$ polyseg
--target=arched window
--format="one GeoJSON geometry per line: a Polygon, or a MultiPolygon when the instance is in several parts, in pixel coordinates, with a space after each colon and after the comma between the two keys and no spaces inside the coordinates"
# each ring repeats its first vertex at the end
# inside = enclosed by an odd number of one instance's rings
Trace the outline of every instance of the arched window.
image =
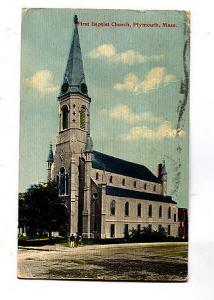
{"type": "Polygon", "coordinates": [[[68,173],[67,175],[64,167],[61,167],[60,170],[59,175],[57,175],[57,179],[59,191],[59,195],[68,195],[68,190],[69,180],[68,173]]]}
{"type": "Polygon", "coordinates": [[[148,216],[151,217],[152,217],[152,205],[150,203],[148,211],[148,216]]]}
{"type": "Polygon", "coordinates": [[[172,218],[171,217],[171,207],[169,207],[168,210],[168,219],[172,218]]]}
{"type": "Polygon", "coordinates": [[[135,180],[134,182],[134,188],[138,187],[137,186],[137,182],[135,180]]]}
{"type": "Polygon", "coordinates": [[[125,216],[129,216],[129,204],[127,201],[125,204],[125,216]]]}
{"type": "Polygon", "coordinates": [[[159,218],[162,218],[162,206],[160,206],[159,209],[159,218]]]}
{"type": "Polygon", "coordinates": [[[122,180],[122,184],[124,187],[125,183],[125,179],[122,180]]]}
{"type": "Polygon", "coordinates": [[[110,213],[111,215],[115,215],[115,200],[112,200],[110,204],[110,213]]]}
{"type": "Polygon", "coordinates": [[[176,222],[177,218],[176,219],[176,214],[174,214],[174,222],[176,222]]]}
{"type": "Polygon", "coordinates": [[[113,181],[113,176],[110,176],[109,181],[111,184],[113,181]]]}
{"type": "Polygon", "coordinates": [[[145,182],[144,186],[144,190],[148,189],[147,188],[147,184],[145,182]]]}
{"type": "Polygon", "coordinates": [[[137,207],[137,213],[138,217],[141,217],[141,204],[139,203],[137,207]]]}
{"type": "Polygon", "coordinates": [[[80,114],[80,128],[84,130],[86,129],[86,116],[85,118],[86,111],[85,107],[81,107],[80,114]]]}
{"type": "Polygon", "coordinates": [[[96,176],[96,180],[99,180],[99,173],[97,171],[96,176]]]}
{"type": "Polygon", "coordinates": [[[158,232],[161,232],[162,230],[162,225],[158,225],[158,232]]]}
{"type": "Polygon", "coordinates": [[[69,118],[69,111],[67,105],[64,105],[61,110],[62,112],[62,130],[66,129],[68,128],[69,118]]]}

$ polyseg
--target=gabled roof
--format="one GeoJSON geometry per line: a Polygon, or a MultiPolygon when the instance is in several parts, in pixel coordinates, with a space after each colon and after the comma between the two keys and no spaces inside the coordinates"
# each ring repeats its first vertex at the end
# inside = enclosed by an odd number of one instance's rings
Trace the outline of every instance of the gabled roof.
{"type": "Polygon", "coordinates": [[[78,27],[77,29],[78,23],[78,19],[76,15],[74,17],[74,28],[73,37],[71,45],[65,72],[62,87],[66,85],[63,92],[63,88],[62,88],[59,96],[63,96],[64,94],[71,93],[81,93],[87,96],[87,89],[86,85],[84,72],[83,65],[81,50],[79,38],[78,27]],[[82,85],[84,85],[84,88],[82,88],[82,85]]]}
{"type": "Polygon", "coordinates": [[[160,183],[160,181],[157,176],[154,175],[149,169],[142,165],[127,161],[108,155],[96,151],[92,151],[92,167],[98,169],[122,175],[140,179],[147,181],[158,183],[160,183]]]}
{"type": "Polygon", "coordinates": [[[165,196],[157,194],[149,193],[125,189],[120,188],[106,185],[106,194],[109,195],[127,198],[131,198],[147,200],[151,201],[162,202],[166,203],[177,204],[170,196],[165,196]]]}

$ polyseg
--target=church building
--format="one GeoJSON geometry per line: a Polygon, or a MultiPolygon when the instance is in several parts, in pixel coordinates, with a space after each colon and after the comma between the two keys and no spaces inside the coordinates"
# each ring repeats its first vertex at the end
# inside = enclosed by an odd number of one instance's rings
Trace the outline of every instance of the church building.
{"type": "Polygon", "coordinates": [[[48,181],[56,181],[59,189],[59,195],[69,211],[70,219],[68,234],[77,233],[86,238],[122,238],[133,228],[138,230],[144,227],[149,227],[153,230],[165,229],[168,235],[177,236],[179,224],[177,219],[178,211],[177,204],[167,193],[167,173],[164,161],[157,166],[157,175],[153,174],[147,167],[99,152],[94,149],[90,132],[90,106],[94,102],[89,96],[85,78],[80,44],[78,30],[78,18],[74,16],[74,30],[72,42],[62,84],[58,98],[59,112],[59,125],[54,154],[51,145],[47,162],[48,166],[48,181]]]}

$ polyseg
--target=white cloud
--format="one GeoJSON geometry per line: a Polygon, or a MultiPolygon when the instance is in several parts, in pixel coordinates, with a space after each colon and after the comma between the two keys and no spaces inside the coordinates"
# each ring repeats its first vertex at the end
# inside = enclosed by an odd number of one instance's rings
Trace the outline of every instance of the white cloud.
{"type": "Polygon", "coordinates": [[[148,92],[157,88],[168,85],[171,82],[175,81],[175,76],[171,74],[167,73],[167,71],[165,67],[157,67],[152,69],[146,74],[146,75],[143,81],[140,80],[134,73],[130,73],[125,76],[123,81],[124,82],[115,84],[114,88],[120,91],[125,90],[127,90],[133,93],[138,94],[139,94],[143,92],[148,92]]]}
{"type": "Polygon", "coordinates": [[[141,120],[141,115],[136,113],[131,112],[128,106],[127,105],[119,104],[112,109],[109,114],[110,116],[110,118],[114,119],[125,120],[131,122],[135,122],[141,120]]]}
{"type": "Polygon", "coordinates": [[[111,57],[115,55],[116,54],[116,50],[114,46],[110,44],[104,44],[100,46],[99,46],[91,51],[88,55],[90,58],[95,59],[105,57],[111,57]]]}
{"type": "MultiPolygon", "coordinates": [[[[136,113],[132,112],[128,106],[124,104],[117,104],[113,109],[109,111],[109,113],[110,118],[115,119],[127,121],[131,123],[140,121],[141,120],[148,121],[146,122],[153,123],[159,123],[163,121],[164,120],[160,118],[155,116],[152,112],[148,111],[141,113],[136,113]]],[[[104,113],[108,112],[106,109],[104,113]]]]}
{"type": "Polygon", "coordinates": [[[57,89],[53,82],[53,74],[51,71],[47,70],[41,70],[39,71],[38,71],[30,77],[25,79],[25,83],[29,86],[37,90],[41,93],[45,94],[46,93],[52,93],[56,91],[57,89]]]}
{"type": "Polygon", "coordinates": [[[138,126],[134,127],[126,134],[120,135],[121,139],[128,141],[136,140],[138,139],[142,139],[159,140],[165,138],[170,138],[181,137],[185,135],[185,131],[182,129],[176,129],[172,128],[172,126],[170,122],[166,121],[163,123],[158,127],[153,129],[149,128],[146,126],[138,126]]]}
{"type": "Polygon", "coordinates": [[[117,52],[116,48],[111,44],[104,44],[97,47],[91,51],[88,55],[90,58],[95,59],[99,59],[104,58],[105,60],[106,58],[109,63],[121,63],[128,64],[132,65],[138,63],[143,63],[146,61],[159,61],[163,59],[164,55],[163,54],[157,55],[147,56],[143,55],[143,54],[131,49],[123,52],[117,52]]]}
{"type": "Polygon", "coordinates": [[[143,113],[142,112],[142,116],[141,119],[151,123],[159,123],[163,121],[163,119],[159,117],[156,117],[152,112],[148,111],[143,113]]]}

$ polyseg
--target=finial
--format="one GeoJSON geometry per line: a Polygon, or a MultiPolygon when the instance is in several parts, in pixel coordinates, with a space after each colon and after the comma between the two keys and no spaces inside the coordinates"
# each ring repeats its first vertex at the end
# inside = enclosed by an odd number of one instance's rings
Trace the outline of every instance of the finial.
{"type": "Polygon", "coordinates": [[[78,24],[78,18],[76,14],[74,17],[74,24],[78,24]]]}

